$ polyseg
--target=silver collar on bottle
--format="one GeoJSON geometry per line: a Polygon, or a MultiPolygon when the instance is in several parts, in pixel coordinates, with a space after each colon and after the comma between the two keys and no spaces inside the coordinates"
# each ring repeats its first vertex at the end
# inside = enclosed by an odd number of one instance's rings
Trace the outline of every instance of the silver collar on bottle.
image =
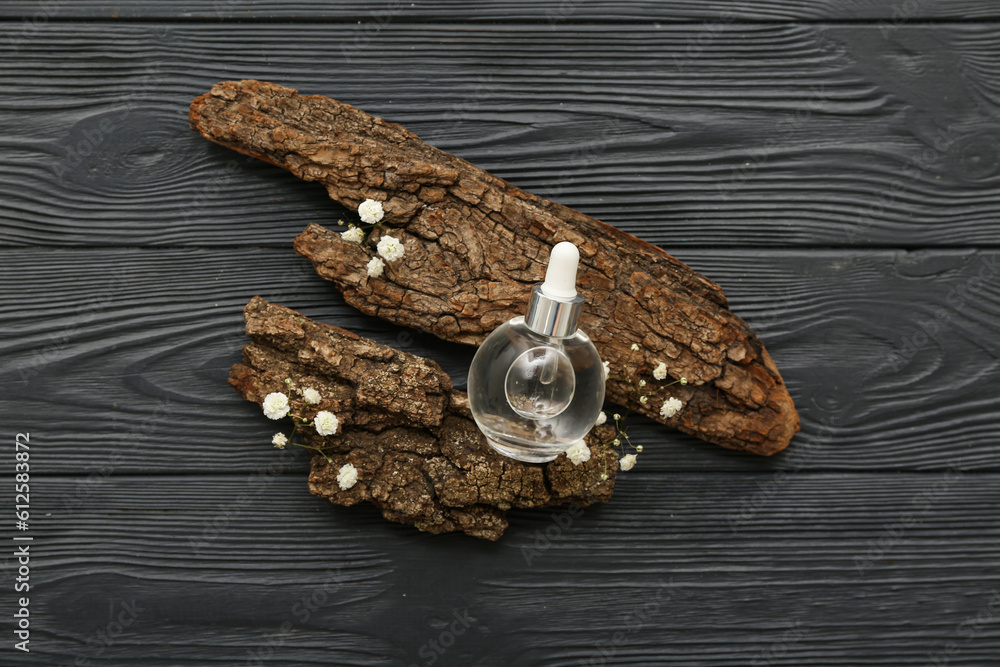
{"type": "Polygon", "coordinates": [[[532,290],[524,321],[528,328],[532,331],[539,334],[559,338],[572,337],[578,329],[579,319],[584,299],[579,293],[574,299],[557,299],[544,294],[541,288],[541,284],[536,284],[532,290]]]}

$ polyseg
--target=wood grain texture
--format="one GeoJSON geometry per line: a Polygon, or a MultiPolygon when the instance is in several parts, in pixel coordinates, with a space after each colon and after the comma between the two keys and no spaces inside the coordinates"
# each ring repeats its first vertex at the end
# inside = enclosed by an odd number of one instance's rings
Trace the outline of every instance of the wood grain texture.
{"type": "MultiPolygon", "coordinates": [[[[434,664],[484,667],[599,664],[705,666],[859,667],[994,666],[1000,647],[992,591],[998,588],[1000,286],[988,267],[1000,243],[997,155],[999,6],[991,0],[806,0],[635,2],[409,2],[385,25],[373,14],[392,5],[310,0],[65,2],[26,26],[48,0],[0,2],[0,245],[0,424],[39,438],[32,455],[33,651],[18,664],[174,667],[178,665],[421,665],[459,611],[477,619],[434,664]],[[492,544],[386,524],[372,507],[337,508],[307,493],[307,458],[267,448],[271,430],[223,382],[244,340],[240,310],[254,293],[436,360],[455,378],[467,367],[472,351],[389,326],[350,309],[288,246],[307,223],[335,224],[325,192],[269,166],[237,161],[187,130],[188,101],[217,81],[246,76],[330,93],[404,124],[425,139],[516,183],[657,243],[723,286],[732,306],[764,339],[798,402],[804,428],[789,451],[767,460],[724,450],[640,421],[631,428],[646,449],[636,469],[619,479],[613,502],[575,517],[516,511],[504,542],[492,544]],[[97,635],[133,600],[144,611],[109,647],[97,635]],[[112,130],[77,162],[68,151],[95,137],[104,120],[112,130]],[[723,29],[714,21],[735,4],[740,18],[723,29]],[[893,22],[894,11],[916,5],[919,18],[893,22]]],[[[0,582],[10,592],[13,560],[0,553],[0,582]]]]}
{"type": "MultiPolygon", "coordinates": [[[[32,664],[65,665],[80,655],[102,665],[153,665],[246,665],[259,649],[276,665],[407,665],[426,662],[418,652],[448,629],[457,612],[474,619],[440,657],[444,665],[578,665],[613,647],[612,665],[752,665],[754,660],[789,666],[923,665],[950,640],[961,646],[949,665],[987,666],[1000,649],[1000,636],[992,623],[981,623],[971,639],[958,626],[986,610],[1000,582],[1000,526],[990,514],[969,509],[998,506],[1000,479],[995,475],[888,474],[810,475],[788,481],[752,521],[731,530],[726,518],[739,509],[739,499],[757,491],[761,475],[639,475],[622,477],[614,502],[569,517],[548,511],[519,511],[504,542],[491,544],[460,536],[433,537],[383,521],[372,507],[338,508],[311,496],[297,475],[112,477],[95,500],[69,513],[59,501],[72,490],[73,479],[39,477],[34,549],[44,581],[32,597],[39,631],[32,664]],[[142,610],[109,647],[95,640],[124,602],[142,610]],[[894,536],[886,531],[908,513],[916,518],[894,536]]],[[[7,586],[13,558],[0,557],[7,586]]]]}
{"type": "Polygon", "coordinates": [[[0,18],[28,18],[33,21],[79,19],[97,20],[162,19],[200,21],[322,21],[363,22],[375,25],[396,21],[453,21],[458,15],[465,23],[543,21],[554,29],[566,23],[585,21],[611,22],[702,21],[724,25],[746,21],[883,20],[890,25],[898,21],[937,19],[958,20],[996,20],[1000,12],[991,0],[925,0],[908,5],[890,0],[858,0],[847,2],[832,0],[768,0],[749,2],[742,0],[684,0],[668,3],[645,0],[618,2],[610,0],[554,0],[503,2],[497,0],[410,2],[388,2],[376,4],[355,1],[295,0],[283,2],[276,0],[219,0],[212,2],[189,0],[128,0],[110,5],[100,0],[78,0],[68,5],[55,5],[23,0],[9,0],[0,9],[0,18]]]}
{"type": "Polygon", "coordinates": [[[336,223],[323,192],[266,166],[244,162],[191,136],[182,120],[189,100],[219,80],[239,76],[273,79],[304,90],[322,91],[403,124],[426,140],[546,198],[554,199],[670,250],[685,246],[1000,246],[1000,148],[996,53],[1000,31],[995,25],[901,25],[885,38],[874,25],[748,25],[715,33],[690,57],[685,50],[700,35],[698,26],[579,25],[559,32],[555,41],[547,25],[417,25],[392,22],[354,48],[352,28],[338,25],[243,25],[237,33],[216,25],[47,25],[17,46],[0,40],[0,73],[6,85],[0,116],[6,158],[0,168],[0,243],[7,245],[283,245],[309,222],[336,223]]]}
{"type": "MultiPolygon", "coordinates": [[[[245,341],[241,310],[254,294],[294,307],[317,320],[347,327],[365,336],[439,361],[461,388],[474,348],[450,344],[358,314],[292,250],[198,249],[55,250],[42,248],[0,251],[0,284],[15,286],[0,305],[4,326],[0,347],[3,383],[13,392],[0,405],[2,422],[22,430],[36,423],[25,415],[46,415],[39,428],[47,447],[47,472],[98,472],[110,465],[113,472],[252,471],[273,461],[267,444],[273,432],[255,409],[227,390],[225,380],[245,341]]],[[[995,399],[1000,390],[1000,277],[996,251],[686,251],[679,257],[727,286],[731,304],[764,339],[801,410],[803,429],[788,452],[765,462],[716,448],[638,418],[630,433],[646,449],[637,470],[942,470],[953,464],[967,470],[1000,470],[996,454],[1000,417],[995,399]]],[[[289,471],[306,472],[304,456],[290,463],[289,471]]]]}

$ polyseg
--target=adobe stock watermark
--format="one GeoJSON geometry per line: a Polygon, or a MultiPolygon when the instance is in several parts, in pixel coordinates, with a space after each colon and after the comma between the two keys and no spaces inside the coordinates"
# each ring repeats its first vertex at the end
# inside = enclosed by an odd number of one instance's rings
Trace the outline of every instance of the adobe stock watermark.
{"type": "Polygon", "coordinates": [[[374,38],[394,20],[403,11],[404,3],[399,0],[392,0],[382,8],[369,11],[369,21],[359,21],[353,31],[351,38],[341,43],[341,52],[345,60],[349,62],[368,46],[374,38]]]}
{"type": "Polygon", "coordinates": [[[7,37],[7,42],[15,55],[19,53],[21,47],[24,43],[37,37],[39,32],[54,18],[65,4],[64,0],[44,0],[30,16],[25,16],[15,30],[10,31],[7,37]]]}
{"type": "Polygon", "coordinates": [[[778,136],[769,136],[759,148],[749,153],[743,165],[733,168],[728,181],[715,185],[722,200],[728,200],[731,195],[744,187],[770,159],[781,145],[780,135],[799,129],[812,117],[813,113],[821,109],[828,101],[824,83],[817,86],[810,86],[810,97],[787,117],[777,122],[776,127],[778,136]]]}
{"type": "MultiPolygon", "coordinates": [[[[703,24],[700,29],[695,35],[686,38],[683,52],[672,56],[674,67],[679,71],[684,69],[691,63],[701,57],[707,48],[723,35],[736,20],[740,13],[753,9],[752,3],[744,2],[729,9],[721,11],[716,18],[703,24]]],[[[820,49],[827,53],[832,52],[841,57],[846,51],[842,46],[834,44],[824,36],[819,33],[816,37],[819,42],[820,49]]]]}
{"type": "MultiPolygon", "coordinates": [[[[802,128],[812,117],[816,113],[820,112],[830,101],[823,83],[818,86],[813,85],[809,86],[809,98],[796,106],[794,110],[775,124],[776,135],[768,137],[759,148],[751,152],[744,164],[733,169],[727,182],[717,184],[716,188],[723,201],[727,200],[729,196],[743,188],[769,161],[774,153],[780,148],[783,137],[802,128]]],[[[826,56],[836,58],[844,58],[847,50],[840,44],[836,43],[821,33],[814,35],[819,50],[826,56]]],[[[713,39],[721,33],[721,28],[709,33],[713,39]]]]}
{"type": "Polygon", "coordinates": [[[277,464],[259,464],[246,478],[246,489],[242,491],[229,503],[218,511],[210,518],[203,521],[199,537],[188,537],[188,544],[194,554],[199,555],[230,529],[231,523],[245,513],[287,468],[294,462],[294,455],[288,450],[279,450],[277,464]]]}
{"type": "Polygon", "coordinates": [[[882,216],[887,209],[894,206],[907,181],[914,186],[918,186],[922,177],[936,165],[951,148],[959,138],[953,126],[950,125],[943,130],[938,131],[932,140],[930,146],[921,151],[920,155],[912,157],[908,160],[898,178],[894,178],[887,187],[883,188],[876,194],[875,201],[859,214],[856,219],[856,226],[845,231],[849,243],[855,243],[861,235],[875,224],[876,218],[882,216]]]}
{"type": "Polygon", "coordinates": [[[964,472],[952,465],[943,477],[911,499],[911,508],[900,513],[899,517],[892,523],[883,525],[883,531],[877,539],[871,539],[867,541],[868,549],[864,554],[853,556],[854,566],[859,576],[862,576],[890,553],[902,540],[908,530],[919,523],[932,509],[935,503],[945,495],[956,481],[964,476],[964,472]]]}
{"type": "Polygon", "coordinates": [[[118,444],[112,448],[111,453],[105,460],[89,468],[86,476],[77,478],[72,491],[63,498],[63,507],[70,514],[82,505],[101,488],[124,458],[143,444],[149,436],[157,430],[160,424],[168,418],[172,411],[169,399],[161,399],[143,421],[133,423],[129,429],[117,434],[118,444]]]}
{"type": "Polygon", "coordinates": [[[956,626],[955,633],[956,639],[947,642],[942,649],[929,653],[925,667],[945,667],[950,664],[952,659],[960,655],[964,646],[970,643],[985,630],[987,626],[996,623],[1000,618],[1000,590],[995,588],[990,591],[987,601],[977,613],[964,619],[956,626]]]}
{"type": "MultiPolygon", "coordinates": [[[[323,582],[312,590],[302,596],[290,607],[290,614],[302,625],[308,624],[313,614],[331,602],[336,594],[342,587],[345,580],[342,567],[327,569],[323,582]]],[[[265,635],[255,647],[247,649],[245,665],[249,667],[260,667],[274,656],[277,649],[281,648],[295,632],[295,625],[291,620],[285,620],[276,631],[265,635]]]]}
{"type": "Polygon", "coordinates": [[[750,662],[751,667],[769,667],[779,661],[784,661],[786,653],[805,636],[805,632],[801,629],[801,620],[797,619],[788,624],[781,637],[765,648],[760,650],[750,662]]]}
{"type": "Polygon", "coordinates": [[[66,159],[55,165],[54,172],[59,182],[63,183],[66,174],[80,166],[86,158],[93,154],[99,146],[112,137],[121,123],[125,121],[142,98],[159,86],[163,79],[160,73],[160,61],[146,67],[145,74],[139,82],[131,86],[130,90],[123,98],[124,109],[116,116],[104,116],[98,123],[96,129],[84,128],[82,139],[67,147],[66,159]]]}
{"type": "MultiPolygon", "coordinates": [[[[767,481],[757,483],[755,490],[740,500],[738,510],[726,516],[726,522],[734,535],[757,518],[758,514],[776,498],[783,487],[807,466],[809,462],[821,452],[823,445],[831,440],[854,413],[857,405],[865,400],[865,393],[858,391],[833,394],[827,403],[813,399],[812,406],[818,415],[811,419],[816,425],[815,435],[810,439],[792,444],[783,456],[789,467],[775,470],[767,481]]],[[[856,387],[869,387],[871,382],[881,371],[881,367],[875,364],[869,364],[866,371],[857,378],[856,387]]]]}
{"type": "Polygon", "coordinates": [[[542,195],[549,199],[557,199],[563,192],[563,188],[575,182],[576,178],[575,174],[583,172],[602,161],[604,155],[623,125],[622,121],[617,117],[612,117],[608,126],[603,129],[596,141],[590,142],[574,150],[565,162],[574,167],[561,170],[556,176],[555,182],[543,190],[542,195]]]}
{"type": "Polygon", "coordinates": [[[453,123],[455,127],[470,119],[471,114],[479,110],[482,104],[493,98],[496,93],[497,87],[493,82],[492,73],[478,78],[472,94],[453,104],[443,116],[444,121],[453,123]]]}
{"type": "MultiPolygon", "coordinates": [[[[231,158],[226,163],[221,173],[203,181],[189,203],[184,208],[182,215],[185,224],[191,223],[193,217],[202,213],[206,208],[211,197],[219,195],[225,186],[231,184],[239,176],[245,173],[245,169],[238,159],[231,158]]],[[[248,155],[242,158],[243,163],[252,163],[257,159],[248,155]]]]}
{"type": "MultiPolygon", "coordinates": [[[[790,467],[776,470],[766,482],[757,482],[757,490],[741,500],[738,511],[726,516],[726,521],[732,533],[736,534],[747,524],[754,520],[758,513],[767,506],[790,477],[801,471],[806,465],[811,457],[819,448],[818,442],[808,442],[796,443],[786,458],[790,467]]],[[[832,426],[832,421],[827,423],[832,426]]]]}
{"type": "Polygon", "coordinates": [[[653,620],[662,613],[664,606],[681,596],[672,578],[665,582],[662,577],[657,580],[657,588],[652,595],[637,595],[638,600],[646,599],[637,603],[621,617],[622,628],[613,632],[611,636],[595,643],[595,649],[589,657],[579,660],[577,664],[587,667],[599,667],[616,664],[613,660],[622,648],[632,641],[637,633],[651,625],[653,620]]]}
{"type": "Polygon", "coordinates": [[[695,35],[686,39],[684,50],[682,54],[672,56],[673,64],[677,70],[682,70],[690,63],[702,55],[705,49],[711,45],[735,20],[737,16],[736,12],[747,7],[747,2],[733,9],[720,12],[718,18],[703,25],[702,29],[695,35]]]}
{"type": "Polygon", "coordinates": [[[900,371],[937,337],[940,331],[949,325],[985,289],[988,284],[1000,277],[1000,254],[994,253],[989,255],[982,255],[976,265],[972,276],[951,287],[945,298],[947,308],[937,312],[932,318],[917,318],[916,328],[901,337],[880,368],[888,366],[895,372],[900,371]]]}
{"type": "Polygon", "coordinates": [[[408,667],[432,667],[442,656],[446,654],[467,631],[475,625],[477,619],[470,615],[468,609],[461,610],[453,609],[450,616],[444,622],[445,627],[436,635],[420,646],[417,653],[423,662],[418,663],[411,663],[408,667]]]}
{"type": "Polygon", "coordinates": [[[521,546],[521,554],[526,564],[530,567],[538,557],[543,555],[564,537],[564,533],[571,528],[575,520],[582,516],[584,512],[582,506],[571,502],[564,511],[550,514],[551,522],[544,530],[536,529],[533,544],[521,546]]]}
{"type": "Polygon", "coordinates": [[[246,11],[245,0],[216,0],[213,4],[213,11],[218,19],[224,19],[229,18],[234,12],[241,12],[246,11]]]}
{"type": "Polygon", "coordinates": [[[86,667],[93,664],[104,664],[99,660],[106,650],[114,646],[139,618],[140,614],[146,610],[140,606],[135,599],[128,601],[123,601],[117,606],[112,602],[112,608],[110,614],[110,620],[88,636],[85,641],[86,645],[92,652],[86,655],[81,654],[77,655],[73,663],[77,667],[86,667]]]}
{"type": "Polygon", "coordinates": [[[583,4],[583,0],[560,0],[558,4],[545,10],[545,17],[550,29],[555,30],[557,26],[570,18],[576,11],[579,6],[583,4]]]}
{"type": "Polygon", "coordinates": [[[890,35],[911,20],[917,17],[919,12],[925,4],[925,0],[906,0],[895,4],[891,7],[890,18],[887,20],[883,19],[878,22],[877,26],[883,38],[888,39],[890,35]]]}
{"type": "Polygon", "coordinates": [[[27,364],[18,367],[18,372],[22,383],[27,383],[30,379],[39,374],[44,367],[58,359],[69,348],[72,338],[81,332],[83,327],[93,321],[103,312],[116,302],[119,292],[127,283],[128,275],[124,268],[118,267],[108,277],[106,283],[99,292],[88,297],[74,308],[73,317],[64,327],[48,335],[49,343],[39,348],[32,349],[32,355],[27,364]]]}

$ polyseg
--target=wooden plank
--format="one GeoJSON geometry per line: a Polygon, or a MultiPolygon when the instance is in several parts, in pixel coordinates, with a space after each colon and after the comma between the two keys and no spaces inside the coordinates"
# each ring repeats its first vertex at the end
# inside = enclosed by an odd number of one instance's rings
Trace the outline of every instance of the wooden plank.
{"type": "MultiPolygon", "coordinates": [[[[339,508],[309,495],[298,476],[250,479],[242,475],[112,477],[92,501],[68,510],[61,501],[73,492],[73,478],[34,477],[32,552],[39,582],[31,589],[32,652],[44,665],[73,664],[77,655],[102,665],[160,665],[256,664],[253,656],[288,665],[423,665],[432,651],[446,664],[480,665],[505,664],[546,665],[609,664],[750,665],[922,665],[951,641],[959,648],[949,665],[988,665],[1000,649],[994,598],[1000,585],[1000,527],[992,510],[1000,500],[998,475],[891,474],[809,475],[786,483],[752,521],[734,530],[726,519],[745,496],[756,492],[762,475],[638,474],[623,478],[613,502],[575,516],[544,511],[519,511],[501,543],[489,544],[459,536],[430,536],[382,521],[369,507],[339,508]],[[473,619],[451,638],[443,637],[457,614],[473,619]],[[124,610],[128,625],[101,634],[124,610]]],[[[1,563],[7,580],[16,562],[8,553],[1,563]]]]}
{"type": "MultiPolygon", "coordinates": [[[[274,464],[276,453],[268,444],[275,427],[225,385],[243,343],[242,308],[254,294],[375,339],[438,360],[461,387],[473,350],[397,329],[346,307],[337,292],[288,249],[13,249],[0,252],[0,283],[8,296],[0,306],[3,395],[0,417],[13,430],[35,429],[46,450],[46,472],[203,472],[246,471],[274,464]]],[[[728,452],[642,420],[634,421],[635,442],[646,446],[638,468],[663,471],[940,470],[955,466],[968,470],[1000,470],[996,452],[1000,413],[995,397],[1000,394],[1000,270],[997,252],[969,250],[905,251],[687,250],[677,256],[722,285],[735,309],[762,338],[782,372],[802,417],[803,429],[786,453],[766,460],[728,452]]],[[[304,454],[287,469],[306,474],[304,454]]]]}
{"type": "Polygon", "coordinates": [[[392,23],[355,41],[357,26],[310,24],[248,24],[235,31],[209,24],[45,25],[25,40],[0,43],[0,76],[5,83],[0,119],[5,159],[0,168],[0,245],[279,245],[310,221],[330,223],[343,213],[319,189],[210,145],[185,127],[188,102],[220,79],[255,77],[329,95],[406,125],[422,137],[541,195],[560,201],[665,246],[880,246],[901,247],[1000,244],[1000,143],[997,138],[1000,26],[906,23],[884,35],[877,25],[741,24],[703,37],[699,25],[573,25],[555,34],[544,24],[472,26],[392,23]]]}
{"type": "Polygon", "coordinates": [[[128,0],[110,5],[102,0],[79,0],[67,5],[56,1],[8,0],[0,10],[0,18],[27,18],[35,23],[73,19],[99,20],[160,19],[202,21],[206,20],[271,21],[361,21],[377,25],[392,22],[427,21],[460,21],[469,23],[507,21],[542,21],[554,27],[567,23],[583,21],[613,22],[618,21],[703,21],[724,24],[747,21],[830,20],[884,20],[888,23],[933,19],[962,20],[988,20],[1000,17],[996,4],[987,0],[925,0],[908,4],[891,0],[865,0],[846,2],[823,0],[769,0],[750,2],[743,0],[683,0],[667,3],[650,0],[615,2],[608,0],[544,0],[537,2],[501,2],[497,0],[480,0],[458,3],[441,0],[417,3],[389,1],[379,4],[350,1],[297,0],[291,3],[274,0],[219,0],[209,3],[186,0],[128,0]]]}

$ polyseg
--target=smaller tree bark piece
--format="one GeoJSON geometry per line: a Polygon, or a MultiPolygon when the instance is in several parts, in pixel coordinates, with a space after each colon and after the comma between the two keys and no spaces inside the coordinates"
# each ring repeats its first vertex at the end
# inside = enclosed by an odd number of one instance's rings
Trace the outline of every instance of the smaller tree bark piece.
{"type": "Polygon", "coordinates": [[[310,426],[299,429],[302,443],[323,450],[312,457],[309,492],[343,506],[370,501],[388,519],[434,533],[459,531],[488,540],[499,539],[507,525],[506,510],[573,503],[582,506],[611,499],[618,465],[615,449],[596,446],[613,436],[610,426],[599,427],[586,438],[593,451],[590,461],[575,466],[563,456],[545,465],[526,464],[501,456],[489,447],[470,414],[466,394],[453,389],[450,377],[433,361],[388,347],[335,326],[314,322],[300,313],[254,297],[245,309],[246,330],[251,342],[244,346],[242,362],[232,367],[229,382],[247,400],[261,404],[268,393],[280,391],[289,396],[292,413],[308,417],[323,409],[336,414],[341,428],[335,436],[321,437],[310,426]],[[341,467],[350,462],[358,471],[358,482],[350,489],[341,489],[336,478],[341,467]],[[312,387],[323,396],[318,406],[303,402],[302,391],[312,387]]]}

